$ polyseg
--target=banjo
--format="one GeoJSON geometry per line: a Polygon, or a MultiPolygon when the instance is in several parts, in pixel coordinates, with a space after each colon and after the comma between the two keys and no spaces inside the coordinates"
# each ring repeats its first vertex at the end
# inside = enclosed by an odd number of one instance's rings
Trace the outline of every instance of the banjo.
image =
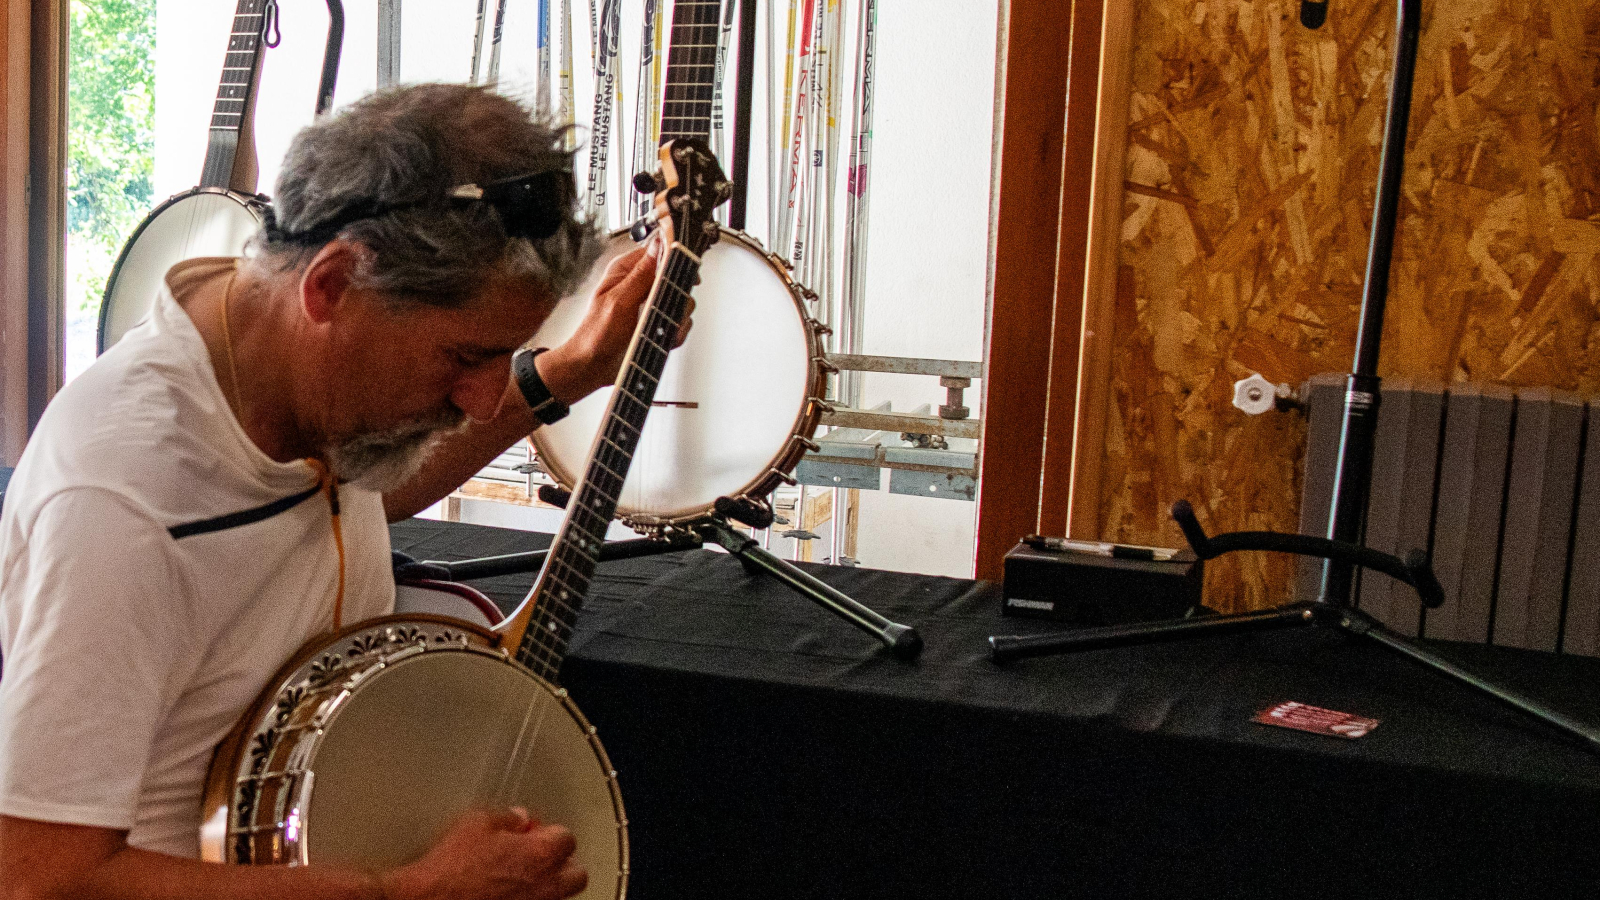
{"type": "MultiPolygon", "coordinates": [[[[180,261],[205,256],[239,256],[260,225],[268,198],[255,192],[258,173],[253,134],[254,107],[263,57],[261,47],[269,28],[275,28],[272,0],[238,0],[210,124],[207,150],[198,186],[170,197],[144,218],[123,246],[107,283],[99,317],[97,353],[103,353],[143,319],[155,301],[167,271],[180,261]]],[[[331,106],[343,33],[343,10],[340,0],[328,0],[330,23],[317,101],[318,115],[331,106]]]]}
{"type": "MultiPolygon", "coordinates": [[[[702,520],[716,512],[722,498],[762,505],[800,460],[820,422],[827,375],[821,339],[826,329],[807,315],[805,301],[816,296],[793,282],[783,261],[745,233],[722,228],[721,238],[701,259],[694,328],[668,361],[657,392],[656,411],[645,428],[636,461],[620,494],[618,515],[637,531],[660,531],[702,520]]],[[[674,8],[662,125],[662,140],[709,138],[713,117],[719,35],[718,2],[680,2],[674,8]]],[[[568,417],[529,436],[540,464],[563,489],[571,492],[583,467],[590,441],[606,414],[609,396],[604,389],[573,405],[568,417]]],[[[589,282],[558,306],[533,339],[536,346],[556,346],[576,333],[608,262],[633,248],[627,231],[612,235],[589,282]]]]}
{"type": "Polygon", "coordinates": [[[511,617],[492,628],[445,616],[420,613],[382,617],[312,640],[278,672],[216,753],[207,781],[200,838],[205,858],[234,863],[339,864],[369,869],[387,869],[418,859],[458,815],[471,808],[523,806],[546,822],[565,825],[577,837],[577,860],[590,872],[586,897],[623,898],[628,878],[628,839],[622,799],[615,773],[594,730],[556,680],[623,484],[705,251],[720,237],[711,213],[732,191],[704,142],[675,141],[661,147],[656,208],[664,243],[670,246],[610,397],[605,422],[592,442],[587,470],[532,591],[511,617]]]}

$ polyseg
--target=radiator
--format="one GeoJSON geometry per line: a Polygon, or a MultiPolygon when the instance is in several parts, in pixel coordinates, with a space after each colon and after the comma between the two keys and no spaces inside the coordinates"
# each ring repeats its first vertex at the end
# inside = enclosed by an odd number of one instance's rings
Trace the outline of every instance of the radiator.
{"type": "MultiPolygon", "coordinates": [[[[1410,588],[1378,573],[1362,572],[1356,584],[1358,606],[1401,634],[1600,657],[1600,423],[1590,401],[1562,391],[1465,384],[1449,385],[1396,378],[1383,384],[1364,541],[1370,547],[1402,556],[1412,548],[1426,548],[1447,597],[1442,608],[1423,611],[1410,588]]],[[[1325,536],[1342,411],[1343,375],[1314,376],[1304,389],[1309,421],[1300,530],[1306,534],[1325,536]]],[[[1296,590],[1298,599],[1315,598],[1321,578],[1320,562],[1303,561],[1296,590]]]]}

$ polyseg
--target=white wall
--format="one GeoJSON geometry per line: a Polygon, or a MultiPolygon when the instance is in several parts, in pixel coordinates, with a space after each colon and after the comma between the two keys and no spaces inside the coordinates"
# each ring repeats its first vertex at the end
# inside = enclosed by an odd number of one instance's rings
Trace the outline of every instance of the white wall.
{"type": "MultiPolygon", "coordinates": [[[[879,0],[864,353],[981,360],[983,348],[997,0],[879,0]]],[[[207,126],[233,9],[233,3],[158,0],[156,193],[159,198],[194,186],[203,161],[207,126]]],[[[864,565],[950,575],[971,575],[976,504],[863,491],[858,556],[864,565]]],[[[270,193],[281,157],[294,131],[311,120],[327,18],[319,0],[281,0],[282,45],[267,52],[259,95],[256,130],[263,192],[270,193]]],[[[476,13],[476,0],[403,0],[402,73],[405,81],[467,79],[476,13]]],[[[346,32],[336,103],[347,103],[375,85],[376,0],[353,0],[345,6],[346,32]]],[[[500,70],[503,89],[531,100],[536,70],[536,0],[509,0],[500,70]]],[[[767,241],[765,43],[760,40],[752,119],[755,135],[747,230],[767,241]]],[[[871,375],[865,380],[863,406],[890,400],[897,411],[944,401],[936,379],[871,375]]],[[[624,142],[613,138],[612,159],[631,148],[642,0],[628,0],[623,9],[624,142]]],[[[592,110],[587,1],[573,0],[576,104],[581,125],[592,110]]],[[[839,121],[841,154],[848,153],[856,25],[856,0],[845,0],[845,92],[839,121]]],[[[839,260],[843,253],[843,179],[841,175],[835,235],[839,260]]],[[[974,385],[967,402],[976,416],[980,385],[974,385]]]]}

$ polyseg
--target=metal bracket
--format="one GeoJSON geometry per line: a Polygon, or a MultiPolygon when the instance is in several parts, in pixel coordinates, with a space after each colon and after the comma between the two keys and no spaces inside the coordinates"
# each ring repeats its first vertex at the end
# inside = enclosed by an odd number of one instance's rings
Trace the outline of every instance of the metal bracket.
{"type": "Polygon", "coordinates": [[[870,411],[838,406],[823,412],[821,419],[822,424],[828,426],[901,433],[940,435],[949,438],[977,439],[981,436],[981,419],[965,419],[955,420],[926,415],[870,411]]]}
{"type": "MultiPolygon", "coordinates": [[[[840,427],[818,438],[818,450],[805,454],[794,472],[798,480],[807,486],[883,490],[882,469],[891,470],[887,489],[892,493],[950,499],[975,500],[976,486],[976,447],[955,449],[899,446],[906,435],[898,430],[840,427]]],[[[909,421],[924,423],[958,424],[927,415],[927,405],[907,414],[893,414],[887,401],[872,410],[846,411],[860,414],[851,420],[899,425],[909,421]]]]}
{"type": "Polygon", "coordinates": [[[840,370],[901,374],[924,375],[973,379],[982,377],[982,363],[978,362],[917,358],[913,357],[893,357],[850,354],[828,354],[825,359],[840,370]]]}

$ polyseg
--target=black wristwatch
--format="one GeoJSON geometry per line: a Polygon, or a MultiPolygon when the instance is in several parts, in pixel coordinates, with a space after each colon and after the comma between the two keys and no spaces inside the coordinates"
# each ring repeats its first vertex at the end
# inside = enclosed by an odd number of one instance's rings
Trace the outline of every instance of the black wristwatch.
{"type": "Polygon", "coordinates": [[[544,352],[549,348],[522,348],[512,356],[512,371],[517,385],[536,418],[543,424],[550,425],[566,417],[570,411],[569,406],[553,396],[538,372],[535,362],[537,355],[544,352]]]}

